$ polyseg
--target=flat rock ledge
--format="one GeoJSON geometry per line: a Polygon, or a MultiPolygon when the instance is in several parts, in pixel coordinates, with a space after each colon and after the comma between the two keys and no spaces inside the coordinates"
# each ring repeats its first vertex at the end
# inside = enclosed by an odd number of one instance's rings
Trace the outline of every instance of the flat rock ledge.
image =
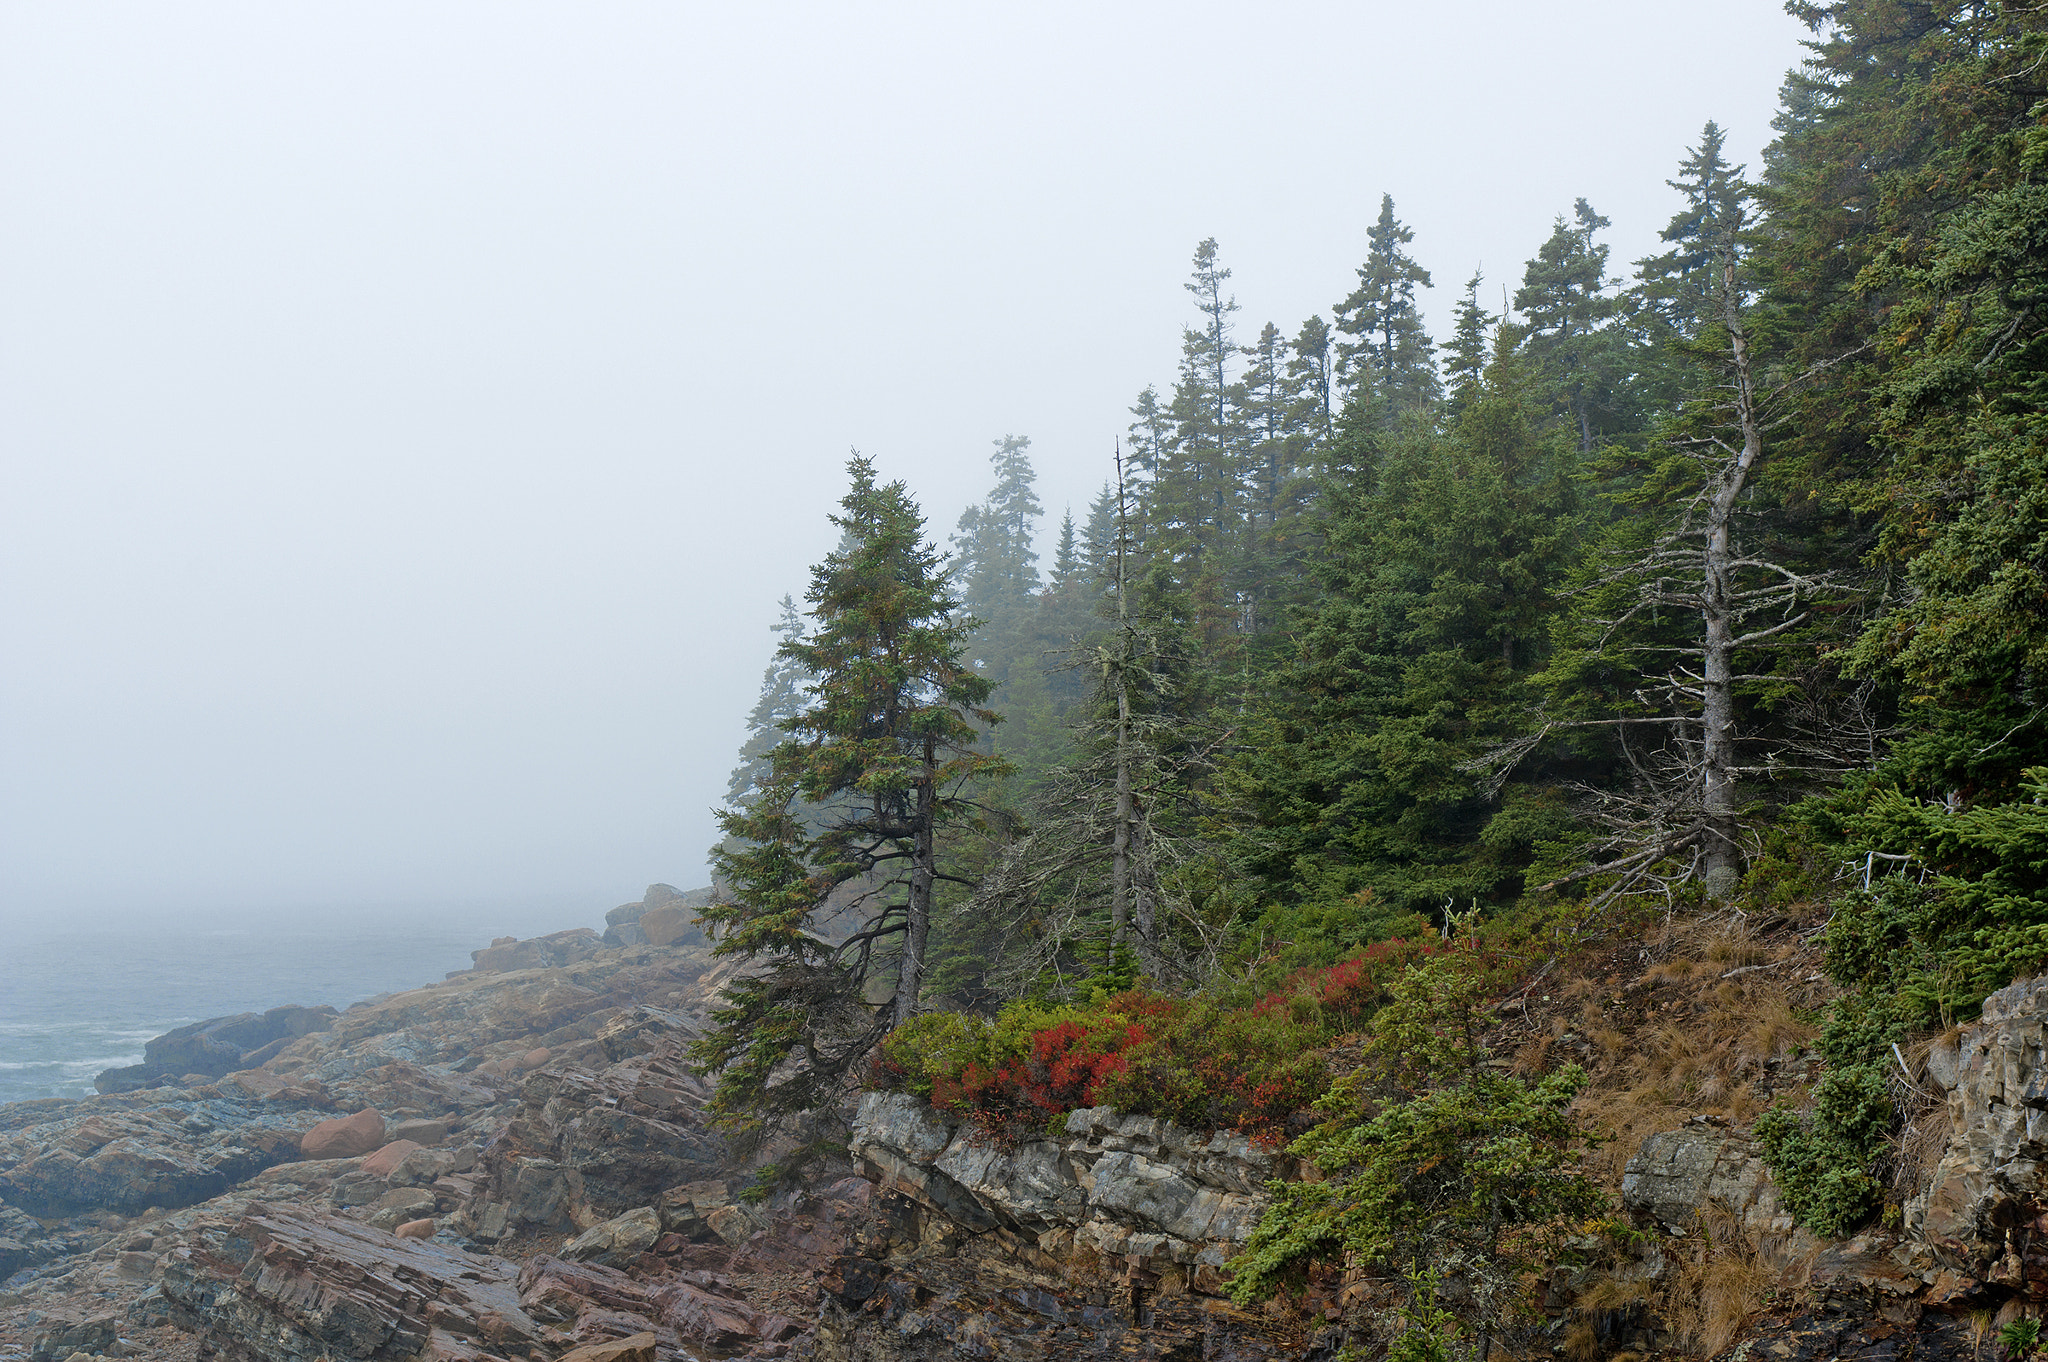
{"type": "Polygon", "coordinates": [[[870,1092],[861,1099],[850,1147],[877,1185],[937,1212],[965,1232],[1021,1240],[1054,1257],[1081,1250],[1125,1260],[1175,1265],[1190,1275],[1194,1291],[1220,1294],[1222,1264],[1240,1248],[1269,1200],[1264,1184],[1294,1173],[1293,1161],[1237,1134],[1199,1135],[1157,1118],[1124,1115],[1104,1106],[1070,1112],[1063,1135],[1002,1148],[975,1126],[953,1120],[910,1093],[870,1092]]]}

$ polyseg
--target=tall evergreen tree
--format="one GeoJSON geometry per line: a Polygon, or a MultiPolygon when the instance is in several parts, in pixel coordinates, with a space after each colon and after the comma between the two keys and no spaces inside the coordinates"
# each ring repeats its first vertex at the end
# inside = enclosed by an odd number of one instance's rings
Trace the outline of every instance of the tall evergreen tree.
{"type": "Polygon", "coordinates": [[[2031,5],[1953,0],[1860,0],[1793,7],[1813,27],[1812,59],[1788,79],[1763,193],[1772,226],[1763,246],[1770,305],[1793,371],[1808,375],[1779,437],[1785,452],[1776,495],[1800,511],[1837,561],[1867,553],[1887,589],[1852,662],[1896,696],[1900,735],[1880,775],[1916,796],[1959,808],[2020,797],[2022,770],[2048,761],[2038,679],[2047,656],[2042,560],[2043,406],[2044,225],[2042,100],[2048,99],[2048,31],[2031,5]]]}
{"type": "Polygon", "coordinates": [[[1558,217],[1552,235],[1527,266],[1523,285],[1515,294],[1515,307],[1523,315],[1526,337],[1524,349],[1577,433],[1581,453],[1591,453],[1603,416],[1613,413],[1611,386],[1617,378],[1613,340],[1604,327],[1618,309],[1606,273],[1608,247],[1595,241],[1596,234],[1610,223],[1579,198],[1572,221],[1558,217]]]}
{"type": "Polygon", "coordinates": [[[1441,387],[1432,356],[1433,346],[1421,316],[1415,290],[1432,287],[1429,273],[1405,252],[1415,233],[1396,218],[1391,195],[1384,195],[1378,219],[1368,231],[1368,258],[1357,270],[1359,285],[1335,310],[1339,330],[1353,339],[1341,345],[1342,372],[1351,406],[1378,408],[1384,420],[1424,408],[1439,396],[1441,387]]]}
{"type": "Polygon", "coordinates": [[[1304,437],[1311,451],[1321,451],[1335,439],[1336,396],[1340,388],[1336,373],[1337,357],[1332,329],[1320,316],[1313,316],[1305,322],[1290,343],[1291,355],[1285,374],[1291,401],[1290,427],[1304,437]]]}
{"type": "Polygon", "coordinates": [[[1454,329],[1452,338],[1445,349],[1452,402],[1460,407],[1473,400],[1482,384],[1491,353],[1495,321],[1480,304],[1477,292],[1484,276],[1476,269],[1454,311],[1454,329]]]}
{"type": "Polygon", "coordinates": [[[985,500],[964,511],[951,541],[955,547],[954,580],[961,585],[964,607],[998,635],[1009,630],[1033,599],[1039,586],[1035,545],[1036,525],[1043,511],[1035,492],[1036,474],[1029,457],[1029,437],[1006,436],[996,441],[990,460],[997,481],[985,500]]]}
{"type": "MultiPolygon", "coordinates": [[[[810,675],[802,665],[791,660],[779,646],[764,673],[759,697],[747,720],[747,733],[739,753],[740,761],[729,777],[725,798],[727,808],[738,809],[754,803],[773,780],[773,751],[788,739],[787,725],[803,708],[810,675]]],[[[785,595],[779,603],[780,616],[771,629],[785,644],[801,637],[804,620],[792,597],[785,595]]]]}
{"type": "Polygon", "coordinates": [[[1638,263],[1638,291],[1669,334],[1688,338],[1723,320],[1723,243],[1733,242],[1744,226],[1752,191],[1742,181],[1742,167],[1730,165],[1724,157],[1725,132],[1711,119],[1703,128],[1699,146],[1689,149],[1681,163],[1679,177],[1666,183],[1683,197],[1683,206],[1659,235],[1672,249],[1638,263]]]}
{"type": "Polygon", "coordinates": [[[851,487],[834,519],[842,544],[811,575],[811,635],[784,643],[782,655],[811,674],[810,705],[784,723],[792,737],[775,750],[772,782],[751,805],[719,814],[730,843],[713,851],[714,864],[733,896],[704,910],[719,952],[757,961],[757,969],[732,987],[696,1053],[703,1067],[720,1075],[713,1108],[737,1130],[757,1131],[776,1118],[827,1107],[877,1040],[917,1011],[924,982],[935,889],[942,876],[940,833],[980,814],[961,791],[968,780],[1001,772],[1002,760],[974,750],[978,727],[998,720],[984,705],[993,687],[964,658],[969,621],[960,614],[938,554],[925,542],[923,518],[901,482],[877,484],[872,462],[856,454],[849,464],[851,487]],[[827,913],[840,908],[858,920],[836,945],[817,931],[827,913]],[[794,814],[798,801],[832,807],[825,826],[814,834],[794,814]],[[851,902],[834,891],[859,883],[851,902]]]}
{"type": "Polygon", "coordinates": [[[1268,899],[1302,915],[1273,929],[1298,940],[1320,935],[1339,945],[1374,939],[1394,914],[1440,911],[1446,897],[1495,901],[1514,896],[1533,841],[1552,833],[1557,811],[1525,770],[1522,785],[1497,792],[1468,768],[1490,744],[1519,731],[1528,675],[1545,661],[1561,576],[1577,537],[1572,461],[1511,388],[1475,402],[1448,435],[1414,428],[1386,442],[1381,459],[1336,481],[1324,548],[1314,564],[1320,597],[1298,624],[1296,655],[1273,674],[1227,779],[1258,821],[1233,851],[1268,899]]]}
{"type": "Polygon", "coordinates": [[[1243,517],[1243,491],[1247,437],[1240,415],[1231,361],[1238,354],[1230,319],[1239,307],[1226,288],[1231,272],[1222,266],[1214,238],[1199,243],[1186,289],[1196,298],[1200,324],[1184,328],[1180,370],[1169,409],[1175,425],[1171,451],[1154,472],[1148,498],[1160,539],[1158,547],[1178,563],[1205,619],[1205,632],[1216,641],[1236,618],[1235,576],[1243,517]]]}
{"type": "MultiPolygon", "coordinates": [[[[1607,557],[1579,596],[1585,613],[1571,625],[1586,644],[1566,651],[1550,680],[1554,694],[1581,708],[1605,694],[1608,708],[1593,722],[1609,726],[1633,778],[1588,808],[1588,825],[1606,828],[1589,865],[1572,878],[1608,877],[1606,897],[1649,883],[1697,878],[1716,899],[1735,892],[1762,801],[1757,798],[1777,776],[1825,771],[1840,740],[1825,706],[1827,678],[1776,667],[1779,659],[1813,656],[1826,641],[1808,633],[1820,596],[1838,593],[1822,620],[1846,606],[1828,569],[1755,491],[1767,473],[1772,409],[1785,395],[1758,351],[1749,189],[1719,157],[1718,130],[1710,123],[1674,184],[1687,203],[1665,234],[1673,250],[1644,263],[1640,289],[1675,378],[1678,402],[1654,432],[1640,479],[1617,479],[1607,494],[1619,515],[1602,545],[1607,557]],[[1774,713],[1793,697],[1811,703],[1809,732],[1790,733],[1774,713]]],[[[1868,752],[1867,725],[1855,745],[1868,752]]]]}
{"type": "Polygon", "coordinates": [[[1164,560],[1143,563],[1131,545],[1131,501],[1122,465],[1111,495],[1116,531],[1108,559],[1107,599],[1101,603],[1102,628],[1078,657],[1092,692],[1078,714],[1075,758],[1050,772],[1036,802],[1030,833],[1014,844],[977,893],[976,911],[1011,925],[1007,971],[1013,981],[1047,983],[1112,967],[1126,951],[1153,980],[1198,981],[1214,943],[1190,902],[1187,866],[1201,856],[1197,787],[1211,769],[1213,742],[1205,738],[1207,700],[1187,603],[1164,560]]]}

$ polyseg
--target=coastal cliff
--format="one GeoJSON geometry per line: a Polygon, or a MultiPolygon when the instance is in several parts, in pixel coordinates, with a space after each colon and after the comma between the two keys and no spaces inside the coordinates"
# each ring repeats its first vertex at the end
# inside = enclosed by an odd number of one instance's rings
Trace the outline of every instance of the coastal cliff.
{"type": "MultiPolygon", "coordinates": [[[[852,1113],[847,1156],[758,1201],[741,1195],[773,1148],[739,1160],[704,1114],[709,1091],[684,1058],[735,968],[691,942],[611,944],[586,931],[482,948],[476,970],[331,1014],[281,1010],[287,1034],[262,1039],[270,1013],[186,1027],[152,1052],[184,1060],[255,1041],[225,1073],[139,1074],[156,1086],[0,1108],[0,1358],[151,1357],[326,1362],[546,1362],[729,1356],[820,1358],[1256,1358],[1324,1355],[1385,1341],[1383,1305],[1369,1273],[1331,1270],[1260,1310],[1231,1302],[1228,1267],[1269,1203],[1271,1183],[1321,1176],[1271,1144],[1096,1107],[1073,1111],[1038,1134],[994,1133],[904,1092],[867,1092],[852,1113]]],[[[1751,1357],[1971,1357],[1988,1328],[2034,1313],[2047,1298],[2048,983],[2025,979],[1992,996],[1979,1020],[1900,1060],[1915,1184],[1899,1218],[1841,1242],[1796,1227],[1748,1127],[1701,1115],[1638,1136],[1615,1158],[1617,1203],[1637,1229],[1634,1249],[1599,1268],[1558,1266],[1539,1292],[1551,1346],[1572,1357],[1687,1349],[1669,1311],[1705,1271],[1741,1266],[1756,1288],[1721,1351],[1751,1357]]],[[[1526,996],[1500,1009],[1499,1051],[1545,1024],[1526,996]]],[[[1779,1056],[1763,1069],[1794,1091],[1811,1062],[1779,1056]]]]}

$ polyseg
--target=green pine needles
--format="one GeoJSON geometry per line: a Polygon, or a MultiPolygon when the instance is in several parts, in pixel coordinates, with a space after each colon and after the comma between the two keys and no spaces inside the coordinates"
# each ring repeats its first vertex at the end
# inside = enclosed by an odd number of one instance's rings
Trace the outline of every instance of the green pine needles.
{"type": "Polygon", "coordinates": [[[1436,1309],[1435,1283],[1447,1276],[1462,1277],[1463,1324],[1479,1339],[1478,1356],[1506,1320],[1522,1270],[1551,1258],[1546,1228],[1561,1217],[1590,1214],[1602,1205],[1600,1191],[1573,1169],[1575,1150],[1585,1137],[1567,1110],[1586,1077],[1577,1067],[1564,1068],[1532,1084],[1489,1067],[1477,1039],[1481,974],[1453,954],[1412,966],[1388,988],[1391,1000],[1374,1018],[1365,1066],[1337,1082],[1315,1106],[1325,1120],[1290,1146],[1290,1152],[1321,1170],[1325,1180],[1270,1183],[1275,1198],[1240,1256],[1231,1261],[1233,1298],[1246,1305],[1300,1282],[1315,1263],[1347,1264],[1405,1276],[1418,1295],[1413,1305],[1427,1316],[1436,1309]]]}
{"type": "Polygon", "coordinates": [[[732,986],[695,1056],[701,1070],[719,1075],[712,1109],[744,1144],[797,1117],[827,1113],[882,1035],[916,1011],[927,977],[935,886],[951,876],[942,862],[941,832],[982,816],[962,787],[1006,768],[1001,759],[975,749],[981,728],[1000,720],[985,704],[993,687],[963,657],[974,619],[961,614],[939,554],[925,542],[923,517],[901,482],[878,484],[871,461],[857,455],[848,463],[852,484],[833,523],[843,532],[840,547],[813,571],[808,597],[813,631],[784,643],[779,654],[808,674],[807,704],[779,725],[790,736],[772,751],[770,775],[751,803],[718,814],[728,841],[714,852],[714,865],[731,893],[703,912],[718,952],[757,961],[755,971],[732,986]]]}

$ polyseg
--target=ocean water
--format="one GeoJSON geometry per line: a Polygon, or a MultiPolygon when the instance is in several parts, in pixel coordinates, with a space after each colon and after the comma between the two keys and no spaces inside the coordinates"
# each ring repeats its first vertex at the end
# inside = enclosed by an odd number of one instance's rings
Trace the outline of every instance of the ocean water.
{"type": "Polygon", "coordinates": [[[532,936],[582,925],[603,929],[602,909],[577,906],[455,907],[432,905],[400,910],[111,922],[96,915],[81,921],[8,918],[0,927],[0,1102],[90,1095],[94,1076],[106,1068],[140,1063],[146,1040],[193,1021],[287,1004],[345,1006],[365,998],[420,986],[470,966],[470,953],[500,935],[532,936]]]}

